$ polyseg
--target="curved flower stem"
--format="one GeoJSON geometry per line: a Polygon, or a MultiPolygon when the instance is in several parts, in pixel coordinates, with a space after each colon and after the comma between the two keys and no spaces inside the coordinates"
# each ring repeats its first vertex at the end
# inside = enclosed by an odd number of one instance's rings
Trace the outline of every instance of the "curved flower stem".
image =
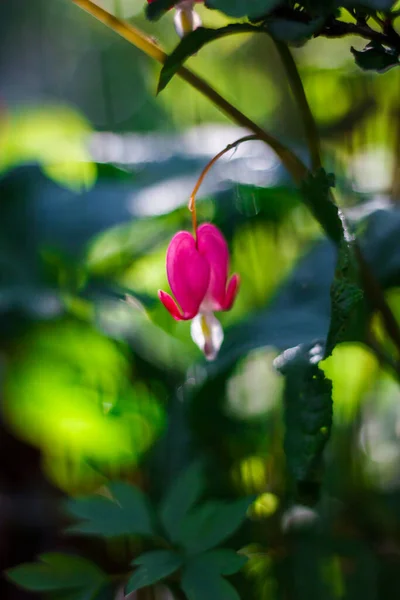
{"type": "Polygon", "coordinates": [[[312,170],[314,171],[321,168],[322,164],[320,154],[320,142],[318,130],[315,120],[306,97],[304,87],[291,51],[285,43],[277,40],[273,40],[287,75],[289,83],[301,114],[305,131],[307,143],[310,154],[312,170]]]}
{"type": "Polygon", "coordinates": [[[203,169],[191,194],[189,202],[188,207],[192,214],[192,222],[194,235],[196,238],[197,226],[196,203],[196,196],[203,181],[205,177],[211,168],[224,154],[240,145],[242,143],[248,141],[260,140],[260,137],[254,134],[245,136],[228,145],[211,159],[203,169]]]}
{"type": "MultiPolygon", "coordinates": [[[[274,150],[288,171],[297,183],[301,182],[307,172],[307,168],[302,162],[292,151],[250,119],[226,100],[204,80],[185,67],[180,67],[177,74],[210,100],[217,108],[230,117],[233,122],[251,131],[274,150]]],[[[89,0],[72,0],[72,2],[86,11],[149,56],[163,64],[167,58],[167,54],[152,39],[130,24],[114,16],[89,0]]]]}

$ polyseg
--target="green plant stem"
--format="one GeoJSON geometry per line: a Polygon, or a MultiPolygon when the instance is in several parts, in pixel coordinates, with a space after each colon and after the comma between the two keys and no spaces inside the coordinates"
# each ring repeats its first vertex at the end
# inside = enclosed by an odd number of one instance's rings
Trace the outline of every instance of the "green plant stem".
{"type": "MultiPolygon", "coordinates": [[[[310,153],[313,170],[320,168],[322,163],[321,158],[320,142],[318,130],[308,102],[302,82],[295,62],[291,53],[287,45],[281,42],[274,41],[285,69],[294,97],[297,102],[300,112],[303,118],[306,133],[308,148],[310,153]]],[[[400,327],[385,299],[383,291],[379,283],[372,272],[363,255],[357,241],[352,241],[353,252],[359,266],[362,283],[366,296],[372,308],[380,312],[386,329],[397,348],[400,356],[400,327]]],[[[332,201],[336,204],[333,194],[331,194],[332,201]]]]}
{"type": "Polygon", "coordinates": [[[310,154],[312,170],[315,171],[321,167],[320,139],[317,126],[306,97],[305,92],[301,78],[291,51],[285,43],[277,40],[273,40],[280,57],[282,63],[285,69],[292,92],[301,114],[306,136],[307,143],[310,154]]]}
{"type": "MultiPolygon", "coordinates": [[[[213,88],[207,82],[185,67],[180,67],[177,74],[206,97],[222,112],[230,117],[232,121],[243,127],[248,129],[273,149],[295,181],[299,184],[307,172],[307,168],[295,154],[270,134],[246,116],[238,109],[226,100],[213,88]]],[[[72,0],[72,2],[93,16],[149,56],[162,64],[166,61],[167,55],[153,40],[135,27],[124,21],[115,17],[89,0],[72,0]]]]}

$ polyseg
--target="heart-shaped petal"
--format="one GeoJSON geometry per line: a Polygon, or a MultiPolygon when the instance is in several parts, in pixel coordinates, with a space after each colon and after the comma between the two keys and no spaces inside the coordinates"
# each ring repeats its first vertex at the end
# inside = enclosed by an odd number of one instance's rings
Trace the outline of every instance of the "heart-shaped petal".
{"type": "Polygon", "coordinates": [[[208,289],[210,280],[210,267],[206,257],[202,256],[196,247],[196,243],[193,237],[189,232],[181,231],[173,237],[168,247],[166,263],[168,280],[173,293],[182,310],[182,318],[186,320],[191,319],[196,315],[208,289]]]}
{"type": "Polygon", "coordinates": [[[222,234],[216,226],[206,223],[199,227],[197,233],[197,244],[200,254],[207,259],[207,261],[210,266],[210,279],[205,302],[209,305],[204,307],[207,310],[223,310],[225,301],[227,277],[229,266],[229,253],[227,244],[222,234]]]}

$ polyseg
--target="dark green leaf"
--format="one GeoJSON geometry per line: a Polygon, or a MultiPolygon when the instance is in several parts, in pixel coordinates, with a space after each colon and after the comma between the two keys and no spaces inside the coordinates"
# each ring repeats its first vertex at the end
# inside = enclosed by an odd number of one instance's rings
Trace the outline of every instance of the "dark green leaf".
{"type": "Polygon", "coordinates": [[[241,600],[234,587],[229,583],[214,570],[205,568],[201,557],[198,557],[189,563],[183,572],[181,583],[182,588],[188,600],[241,600]]]}
{"type": "Polygon", "coordinates": [[[96,590],[106,583],[107,577],[95,564],[84,558],[73,555],[67,555],[59,553],[49,553],[38,556],[41,562],[33,563],[25,563],[7,571],[7,577],[16,584],[25,589],[38,592],[49,592],[74,589],[79,597],[85,598],[87,593],[91,598],[96,590]]]}
{"type": "Polygon", "coordinates": [[[159,513],[161,522],[166,532],[169,536],[171,540],[175,540],[181,529],[182,520],[200,497],[205,488],[205,483],[202,465],[198,462],[196,462],[178,476],[176,480],[168,491],[161,504],[159,513]]]}
{"type": "Polygon", "coordinates": [[[351,51],[355,57],[356,64],[363,70],[370,70],[380,72],[384,72],[399,64],[399,53],[391,49],[386,47],[374,41],[368,44],[361,52],[352,47],[351,51]]]}
{"type": "Polygon", "coordinates": [[[307,40],[322,27],[324,20],[323,16],[311,20],[307,23],[280,18],[270,18],[266,23],[266,27],[271,36],[280,41],[291,43],[299,43],[307,40]]]}
{"type": "Polygon", "coordinates": [[[161,92],[179,69],[188,58],[199,51],[205,44],[231,34],[249,32],[258,32],[261,30],[256,27],[245,23],[239,23],[230,25],[217,29],[211,29],[200,27],[186,35],[183,38],[171,54],[167,58],[161,70],[157,91],[157,93],[161,92]]]}
{"type": "Polygon", "coordinates": [[[376,11],[388,11],[392,8],[395,3],[394,0],[360,0],[356,1],[352,1],[344,2],[342,1],[337,3],[346,7],[350,7],[359,6],[368,9],[376,11]]]}
{"type": "Polygon", "coordinates": [[[335,183],[333,174],[328,174],[322,169],[321,169],[314,174],[309,174],[302,183],[301,189],[305,202],[330,239],[337,244],[341,243],[345,236],[344,226],[341,214],[338,208],[331,199],[330,189],[335,183]]]}
{"type": "Polygon", "coordinates": [[[145,497],[140,490],[126,483],[120,482],[113,482],[108,486],[114,500],[101,496],[91,496],[69,500],[66,504],[69,514],[81,520],[78,524],[69,527],[68,531],[107,537],[126,535],[154,535],[152,516],[145,497]]]}
{"type": "Polygon", "coordinates": [[[181,557],[173,551],[165,550],[158,550],[143,554],[133,561],[133,565],[140,566],[134,572],[129,579],[126,588],[126,593],[128,594],[143,587],[151,585],[167,577],[176,571],[182,565],[183,561],[181,557]]]}
{"type": "Polygon", "coordinates": [[[206,7],[217,9],[229,16],[238,18],[246,16],[252,18],[260,17],[268,14],[281,3],[281,0],[251,0],[251,2],[248,0],[206,0],[206,7]]]}
{"type": "Polygon", "coordinates": [[[364,300],[364,295],[361,287],[359,283],[359,274],[351,244],[344,241],[339,245],[337,264],[334,278],[331,288],[331,315],[330,326],[327,338],[325,352],[325,358],[330,356],[335,346],[340,343],[346,341],[363,340],[366,329],[367,309],[364,300]]]}
{"type": "Polygon", "coordinates": [[[220,548],[200,555],[195,559],[196,565],[203,568],[204,572],[209,571],[214,571],[220,575],[232,575],[241,569],[248,560],[247,556],[241,555],[231,549],[220,548]]]}
{"type": "Polygon", "coordinates": [[[230,536],[241,524],[244,520],[248,509],[254,498],[244,498],[233,502],[211,501],[205,503],[193,511],[183,519],[180,532],[177,541],[190,553],[201,553],[215,547],[230,536]]]}
{"type": "Polygon", "coordinates": [[[156,21],[161,17],[172,7],[177,4],[179,0],[155,0],[152,2],[147,4],[145,11],[146,16],[148,20],[152,21],[156,21]]]}
{"type": "Polygon", "coordinates": [[[286,350],[281,356],[276,359],[275,366],[286,376],[284,397],[285,425],[285,452],[288,465],[296,481],[305,481],[314,480],[318,468],[321,455],[326,443],[329,438],[332,424],[332,383],[319,368],[317,363],[323,358],[324,353],[323,344],[309,344],[286,350]]]}

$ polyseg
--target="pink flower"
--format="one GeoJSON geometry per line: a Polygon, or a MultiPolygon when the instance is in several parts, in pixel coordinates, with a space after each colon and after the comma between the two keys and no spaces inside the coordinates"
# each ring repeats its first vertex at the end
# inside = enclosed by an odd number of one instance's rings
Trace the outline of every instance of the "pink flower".
{"type": "Polygon", "coordinates": [[[206,223],[200,226],[197,231],[197,241],[188,231],[180,231],[172,238],[167,251],[166,265],[168,280],[176,301],[167,293],[159,290],[159,298],[175,320],[192,320],[191,329],[192,338],[204,353],[207,359],[212,360],[216,357],[223,340],[223,334],[221,325],[214,315],[214,311],[225,311],[231,308],[237,294],[239,285],[239,275],[233,274],[228,283],[229,253],[226,241],[218,228],[211,224],[206,223]]]}

